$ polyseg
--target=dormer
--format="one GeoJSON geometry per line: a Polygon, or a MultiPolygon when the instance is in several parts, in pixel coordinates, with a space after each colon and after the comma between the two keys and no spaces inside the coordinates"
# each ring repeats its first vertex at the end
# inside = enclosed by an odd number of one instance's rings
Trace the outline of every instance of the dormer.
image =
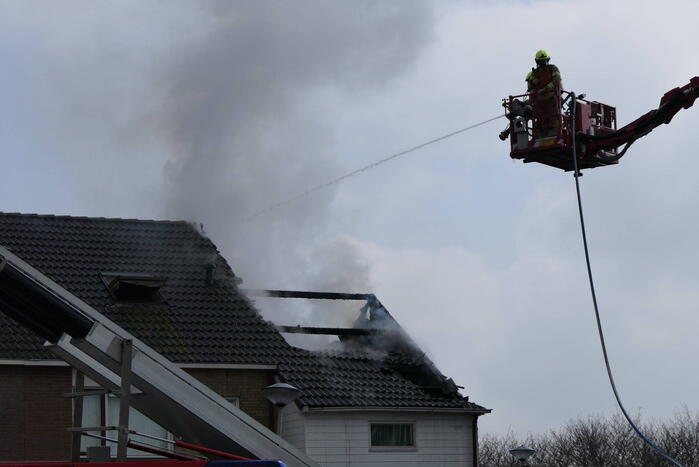
{"type": "Polygon", "coordinates": [[[161,298],[159,292],[160,288],[166,283],[166,278],[144,273],[104,272],[100,274],[102,280],[110,294],[115,300],[124,301],[159,301],[161,298]]]}

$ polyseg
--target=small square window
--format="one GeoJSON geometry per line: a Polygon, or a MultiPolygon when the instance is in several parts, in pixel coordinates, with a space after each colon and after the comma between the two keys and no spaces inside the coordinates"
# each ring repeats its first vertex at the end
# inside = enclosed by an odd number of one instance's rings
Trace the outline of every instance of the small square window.
{"type": "Polygon", "coordinates": [[[400,447],[415,447],[414,427],[414,423],[370,423],[371,441],[371,447],[387,448],[400,447]]]}
{"type": "Polygon", "coordinates": [[[237,408],[241,407],[240,406],[240,402],[239,397],[225,397],[226,400],[230,403],[237,408]]]}

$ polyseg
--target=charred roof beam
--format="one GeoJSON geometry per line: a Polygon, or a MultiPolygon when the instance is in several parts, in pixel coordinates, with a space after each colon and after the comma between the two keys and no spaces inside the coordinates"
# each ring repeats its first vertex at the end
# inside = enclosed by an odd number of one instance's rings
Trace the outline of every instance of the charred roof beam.
{"type": "Polygon", "coordinates": [[[376,296],[373,294],[351,293],[323,292],[280,290],[250,289],[240,289],[241,292],[252,297],[265,297],[288,298],[314,299],[331,300],[357,300],[361,301],[368,300],[376,300],[376,296]]]}
{"type": "Polygon", "coordinates": [[[279,325],[275,327],[281,332],[284,333],[309,334],[329,335],[346,336],[362,336],[379,335],[385,333],[385,331],[379,329],[357,328],[341,328],[321,327],[291,326],[279,325]]]}

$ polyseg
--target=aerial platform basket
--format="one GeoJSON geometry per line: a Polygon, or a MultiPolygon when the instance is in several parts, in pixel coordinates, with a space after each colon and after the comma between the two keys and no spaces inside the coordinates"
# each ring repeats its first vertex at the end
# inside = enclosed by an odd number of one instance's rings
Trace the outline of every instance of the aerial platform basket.
{"type": "Polygon", "coordinates": [[[599,102],[586,100],[583,94],[579,95],[560,89],[548,90],[517,95],[502,99],[510,125],[501,135],[502,140],[510,138],[510,158],[521,160],[526,163],[536,162],[568,171],[574,170],[573,153],[577,155],[577,165],[579,170],[617,164],[619,160],[636,140],[648,134],[661,124],[668,124],[681,109],[690,109],[699,95],[699,76],[695,76],[684,86],[674,88],[664,94],[658,107],[650,111],[624,126],[618,129],[616,108],[599,102]]]}
{"type": "MultiPolygon", "coordinates": [[[[594,135],[610,134],[617,130],[616,111],[614,107],[599,102],[576,98],[575,122],[570,112],[565,112],[564,107],[572,105],[573,93],[562,90],[555,90],[544,106],[539,105],[537,93],[530,93],[513,96],[503,99],[506,115],[511,123],[510,132],[511,158],[521,160],[525,163],[536,162],[569,171],[573,170],[573,161],[572,132],[594,135]],[[545,133],[541,131],[544,124],[552,130],[545,133]],[[539,111],[541,107],[545,107],[545,111],[539,111]]],[[[578,151],[578,169],[593,168],[617,163],[617,148],[588,152],[579,146],[578,151]]]]}

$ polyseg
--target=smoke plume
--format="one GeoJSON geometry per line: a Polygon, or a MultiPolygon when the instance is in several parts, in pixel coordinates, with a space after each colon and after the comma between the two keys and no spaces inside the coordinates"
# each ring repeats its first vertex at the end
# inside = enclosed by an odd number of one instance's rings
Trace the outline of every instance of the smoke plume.
{"type": "Polygon", "coordinates": [[[334,222],[344,214],[332,211],[333,188],[248,222],[243,219],[247,215],[345,171],[333,160],[332,116],[317,112],[328,95],[346,99],[379,91],[412,64],[429,35],[431,22],[429,12],[421,3],[333,2],[311,0],[299,3],[278,1],[210,3],[200,14],[209,24],[205,31],[183,45],[162,70],[164,105],[157,117],[157,130],[172,154],[167,164],[166,192],[168,217],[199,220],[222,248],[246,284],[262,287],[364,292],[370,289],[367,264],[338,232],[334,222]]]}
{"type": "MultiPolygon", "coordinates": [[[[27,142],[25,147],[5,149],[12,152],[38,154],[42,160],[31,160],[44,169],[33,183],[51,185],[57,177],[65,181],[56,197],[41,204],[43,212],[105,216],[182,219],[201,224],[247,286],[261,288],[298,288],[363,292],[369,290],[368,267],[344,235],[352,235],[353,219],[333,206],[334,187],[248,222],[242,220],[252,213],[351,169],[338,164],[332,122],[355,99],[368,99],[385,89],[412,66],[432,34],[432,11],[421,1],[308,0],[298,1],[146,1],[98,2],[83,0],[67,0],[35,6],[26,1],[0,4],[0,50],[16,81],[3,87],[14,91],[2,100],[15,109],[13,127],[32,128],[33,135],[14,140],[27,142]]],[[[20,211],[22,206],[6,206],[3,210],[20,211]]]]}

